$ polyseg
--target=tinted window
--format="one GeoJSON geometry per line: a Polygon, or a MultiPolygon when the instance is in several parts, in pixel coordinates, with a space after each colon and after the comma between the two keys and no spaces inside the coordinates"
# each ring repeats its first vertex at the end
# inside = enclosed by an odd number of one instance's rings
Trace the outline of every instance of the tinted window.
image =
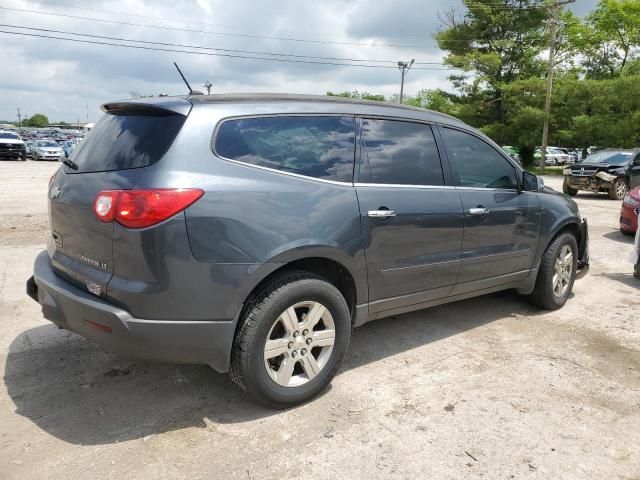
{"type": "Polygon", "coordinates": [[[215,152],[222,157],[251,164],[322,179],[351,182],[353,173],[355,134],[353,118],[346,117],[300,116],[295,117],[280,116],[276,117],[227,120],[219,127],[215,142],[215,152]]]}
{"type": "Polygon", "coordinates": [[[442,134],[450,149],[460,180],[461,186],[488,188],[500,188],[515,189],[519,187],[514,167],[490,145],[477,137],[457,130],[442,128],[442,134]]]}
{"type": "Polygon", "coordinates": [[[16,134],[8,132],[0,132],[0,139],[19,139],[19,136],[16,134]]]}
{"type": "Polygon", "coordinates": [[[434,137],[430,127],[422,124],[399,121],[366,119],[362,121],[365,150],[365,156],[369,164],[372,183],[416,185],[443,185],[443,173],[434,137]]]}
{"type": "Polygon", "coordinates": [[[88,172],[120,170],[148,166],[158,161],[166,152],[185,121],[186,117],[177,114],[137,115],[125,115],[105,114],[74,152],[72,159],[79,167],[78,172],[88,172]]]}

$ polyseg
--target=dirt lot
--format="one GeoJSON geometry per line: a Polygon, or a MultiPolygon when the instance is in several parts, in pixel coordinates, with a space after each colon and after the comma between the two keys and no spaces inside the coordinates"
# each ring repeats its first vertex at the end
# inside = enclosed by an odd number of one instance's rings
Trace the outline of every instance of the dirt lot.
{"type": "MultiPolygon", "coordinates": [[[[591,270],[575,284],[573,297],[561,311],[552,313],[537,311],[515,294],[507,292],[371,323],[355,331],[346,363],[328,390],[312,403],[284,412],[269,411],[252,403],[227,378],[205,367],[151,364],[108,353],[73,334],[57,329],[42,318],[38,305],[25,295],[25,280],[31,275],[32,261],[44,244],[46,232],[46,184],[57,164],[0,162],[0,368],[5,372],[0,393],[0,478],[12,478],[183,478],[260,479],[301,478],[556,479],[640,479],[640,282],[633,280],[627,259],[632,243],[618,232],[619,202],[583,193],[576,198],[591,224],[591,270]]],[[[547,184],[559,189],[560,178],[547,178],[547,184]]]]}

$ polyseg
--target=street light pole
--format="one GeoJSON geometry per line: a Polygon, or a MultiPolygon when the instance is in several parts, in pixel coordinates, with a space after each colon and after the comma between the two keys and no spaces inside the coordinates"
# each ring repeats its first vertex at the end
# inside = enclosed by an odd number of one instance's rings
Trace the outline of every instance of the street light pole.
{"type": "Polygon", "coordinates": [[[399,103],[402,104],[403,100],[404,82],[405,76],[408,71],[414,63],[414,58],[413,60],[412,58],[410,62],[400,61],[397,63],[398,67],[401,72],[401,82],[400,99],[399,103]]]}
{"type": "Polygon", "coordinates": [[[17,108],[17,114],[19,126],[18,125],[20,132],[21,130],[21,115],[20,108],[17,108]]]}

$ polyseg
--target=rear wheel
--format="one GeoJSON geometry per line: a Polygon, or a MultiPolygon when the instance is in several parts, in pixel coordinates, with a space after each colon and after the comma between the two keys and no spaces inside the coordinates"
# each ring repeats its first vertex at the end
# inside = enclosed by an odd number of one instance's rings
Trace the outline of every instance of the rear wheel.
{"type": "Polygon", "coordinates": [[[578,249],[575,237],[570,233],[563,233],[553,240],[543,255],[534,289],[530,297],[531,302],[535,305],[545,309],[554,310],[561,308],[566,302],[571,292],[574,282],[577,269],[578,249]]]}
{"type": "Polygon", "coordinates": [[[285,408],[311,399],[328,384],[337,371],[347,350],[351,331],[351,319],[348,306],[342,294],[332,285],[320,277],[306,272],[287,272],[273,279],[250,300],[241,317],[239,329],[234,340],[230,370],[232,380],[260,402],[273,408],[285,408]]]}
{"type": "Polygon", "coordinates": [[[570,196],[576,196],[578,192],[578,190],[571,187],[568,183],[566,179],[565,178],[563,185],[563,193],[564,193],[570,196]]]}
{"type": "Polygon", "coordinates": [[[620,228],[620,232],[624,235],[629,236],[634,236],[635,234],[635,232],[629,231],[622,228],[620,228]]]}
{"type": "Polygon", "coordinates": [[[625,178],[618,178],[614,180],[614,181],[608,192],[609,198],[615,200],[622,200],[627,193],[629,189],[625,178]]]}

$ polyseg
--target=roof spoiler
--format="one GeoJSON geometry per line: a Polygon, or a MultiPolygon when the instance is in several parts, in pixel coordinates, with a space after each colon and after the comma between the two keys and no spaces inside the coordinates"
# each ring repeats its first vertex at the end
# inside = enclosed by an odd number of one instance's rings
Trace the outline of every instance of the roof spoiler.
{"type": "Polygon", "coordinates": [[[101,107],[104,112],[115,115],[122,115],[126,114],[135,115],[158,115],[177,114],[187,116],[190,112],[192,107],[192,103],[182,98],[171,98],[173,99],[161,98],[156,99],[148,98],[135,99],[114,102],[103,104],[101,107]]]}

